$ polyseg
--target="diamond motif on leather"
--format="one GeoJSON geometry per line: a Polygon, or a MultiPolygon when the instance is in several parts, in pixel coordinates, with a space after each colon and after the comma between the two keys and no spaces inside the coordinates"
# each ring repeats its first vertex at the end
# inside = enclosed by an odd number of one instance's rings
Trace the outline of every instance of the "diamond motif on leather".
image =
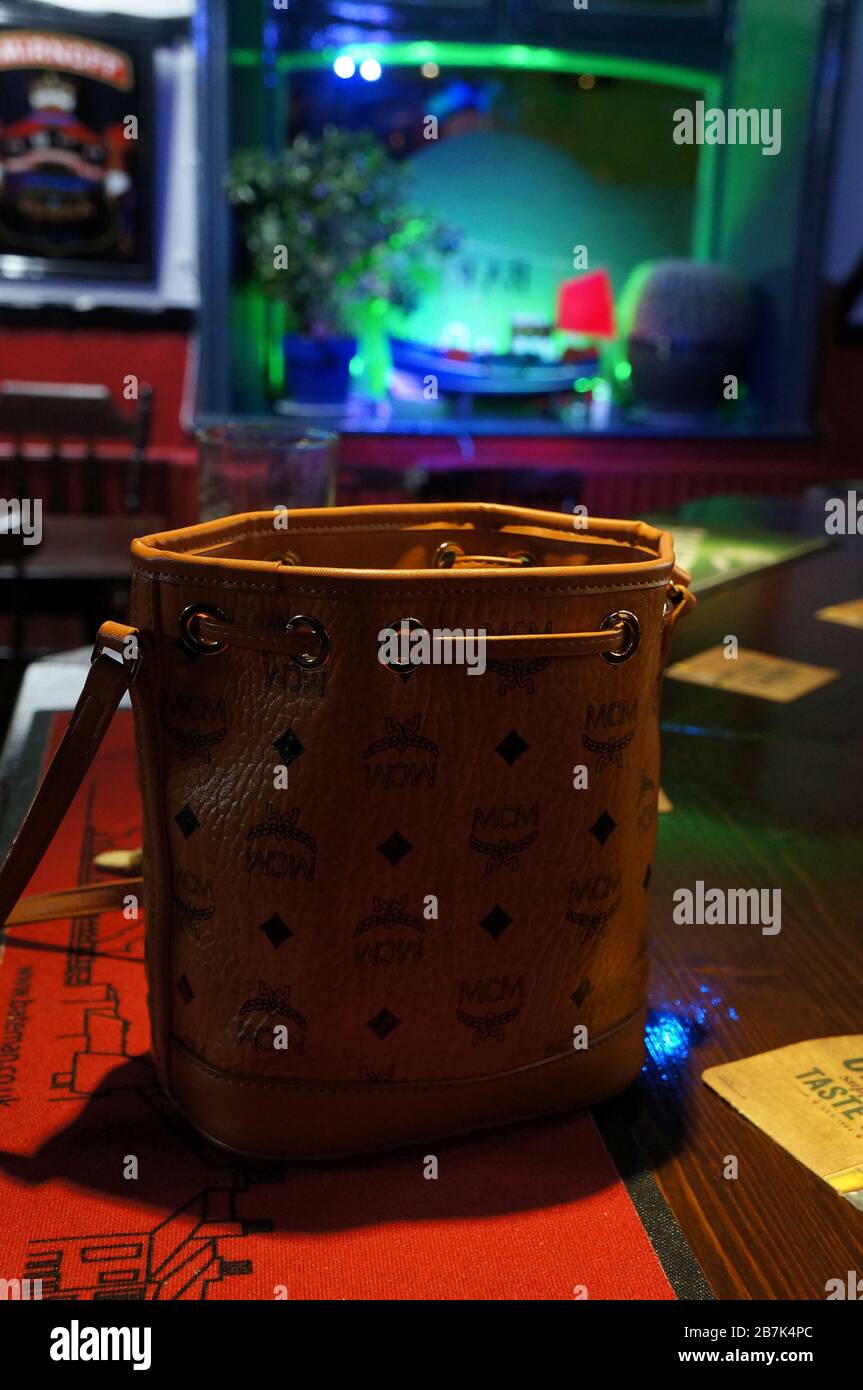
{"type": "Polygon", "coordinates": [[[296,760],[300,755],[306,751],[304,746],[291,727],[284,732],[279,739],[274,742],[273,746],[279,753],[284,765],[288,766],[296,760]]]}
{"type": "Polygon", "coordinates": [[[184,1003],[188,1005],[195,997],[195,993],[187,977],[184,973],[178,981],[176,987],[178,992],[184,1003]]]}
{"type": "Polygon", "coordinates": [[[400,1021],[388,1008],[383,1007],[376,1016],[367,1022],[366,1026],[382,1041],[396,1028],[400,1025],[400,1021]]]}
{"type": "Polygon", "coordinates": [[[495,750],[509,766],[513,766],[529,747],[528,743],[518,734],[516,730],[512,729],[497,746],[495,750]]]}
{"type": "Polygon", "coordinates": [[[291,929],[287,926],[279,914],[275,913],[270,919],[260,925],[259,929],[267,938],[274,948],[278,948],[294,934],[291,929]]]}
{"type": "Polygon", "coordinates": [[[610,836],[617,827],[617,824],[605,809],[595,823],[589,828],[589,832],[596,838],[600,845],[604,845],[610,836]]]}
{"type": "Polygon", "coordinates": [[[652,875],[652,866],[649,864],[646,869],[643,881],[643,887],[645,891],[648,889],[652,875]]]}
{"type": "Polygon", "coordinates": [[[514,920],[500,905],[495,905],[480,922],[480,926],[496,941],[514,920]]]}
{"type": "Polygon", "coordinates": [[[592,984],[590,980],[586,979],[581,982],[577,988],[570,996],[573,1002],[580,1007],[592,989],[592,984]]]}
{"type": "Polygon", "coordinates": [[[413,846],[397,829],[381,844],[377,847],[377,851],[394,867],[398,865],[405,856],[412,851],[413,846]]]}
{"type": "Polygon", "coordinates": [[[175,817],[176,822],[185,838],[189,838],[199,826],[199,822],[191,806],[187,803],[175,817]]]}

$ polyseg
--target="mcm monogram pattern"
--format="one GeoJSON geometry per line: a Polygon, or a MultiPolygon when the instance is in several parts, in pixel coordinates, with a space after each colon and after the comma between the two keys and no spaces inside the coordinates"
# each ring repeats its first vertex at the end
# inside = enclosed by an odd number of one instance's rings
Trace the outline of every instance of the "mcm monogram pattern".
{"type": "Polygon", "coordinates": [[[619,768],[623,768],[623,752],[633,740],[635,731],[631,730],[626,734],[619,738],[603,741],[593,739],[586,734],[582,734],[582,744],[589,751],[597,755],[595,770],[598,773],[606,767],[613,765],[619,768]]]}
{"type": "MultiPolygon", "coordinates": [[[[247,999],[240,1005],[235,1040],[235,1046],[247,1045],[258,1050],[264,1050],[269,1044],[264,1040],[272,1037],[272,1020],[286,1020],[306,1035],[308,1028],[307,1019],[290,1004],[292,985],[269,987],[264,980],[258,980],[258,994],[247,999]]],[[[289,1032],[289,1049],[302,1053],[305,1039],[289,1032]]]]}
{"type": "Polygon", "coordinates": [[[498,687],[498,694],[502,696],[516,689],[523,689],[532,696],[535,690],[534,678],[549,666],[550,658],[536,658],[516,660],[507,662],[495,659],[487,660],[487,668],[501,678],[498,687]]]}
{"type": "Polygon", "coordinates": [[[227,726],[211,731],[190,728],[186,729],[176,727],[165,720],[162,725],[167,735],[176,742],[180,758],[185,761],[192,760],[199,760],[209,765],[211,758],[211,749],[223,741],[227,733],[227,726]]]}
{"type": "Polygon", "coordinates": [[[409,748],[419,748],[436,758],[439,754],[439,746],[431,740],[419,734],[420,716],[417,715],[408,720],[401,722],[389,716],[384,718],[385,736],[378,739],[367,747],[364,757],[369,759],[385,751],[394,750],[402,752],[409,748]]]}
{"type": "MultiPolygon", "coordinates": [[[[423,730],[423,717],[417,712],[409,717],[384,716],[382,734],[361,751],[367,789],[412,786],[423,780],[432,787],[441,745],[423,730]]],[[[272,800],[246,833],[244,851],[249,872],[314,879],[319,843],[301,824],[300,806],[283,809],[272,800]],[[295,846],[304,853],[295,866],[289,852],[295,846]]],[[[370,910],[353,925],[354,964],[391,965],[422,961],[426,929],[422,918],[409,910],[407,892],[391,897],[374,895],[370,910]]],[[[484,860],[483,879],[502,870],[501,882],[506,884],[538,840],[540,802],[475,808],[469,848],[484,860]]],[[[292,1001],[292,984],[257,981],[257,990],[241,1000],[226,1035],[231,1046],[271,1051],[274,1026],[281,1020],[290,1025],[288,1053],[302,1054],[309,1031],[308,1020],[292,1001]]],[[[506,1040],[507,1031],[524,1013],[523,981],[519,976],[518,989],[502,975],[498,994],[464,986],[453,1018],[471,1047],[506,1040]]],[[[595,757],[595,772],[620,770],[636,734],[637,700],[588,707],[581,745],[595,757]]],[[[578,947],[602,935],[623,904],[619,871],[571,885],[565,919],[578,929],[575,939],[578,947]]],[[[198,892],[190,887],[196,871],[183,867],[174,881],[187,891],[174,893],[175,924],[181,933],[197,940],[216,912],[210,877],[201,877],[198,892]],[[206,899],[198,903],[188,900],[199,892],[206,899]]],[[[517,729],[488,731],[486,757],[503,761],[507,788],[534,787],[529,743],[517,729]]],[[[182,720],[192,713],[172,710],[173,717],[162,722],[180,761],[210,765],[211,753],[227,736],[227,723],[212,728],[184,727],[182,720]]],[[[547,659],[488,662],[489,668],[499,679],[498,692],[502,697],[517,691],[533,696],[536,678],[552,663],[547,659]]],[[[324,695],[325,673],[306,673],[264,660],[266,687],[275,685],[294,694],[324,695]]],[[[524,929],[503,906],[489,898],[474,930],[481,929],[496,953],[506,932],[507,942],[524,929]]],[[[607,807],[591,824],[580,826],[584,854],[600,856],[619,825],[607,807]]],[[[397,828],[371,850],[384,858],[399,878],[402,862],[417,846],[397,828]]],[[[282,725],[273,745],[287,763],[305,753],[303,767],[315,757],[304,748],[292,725],[282,725]]],[[[383,1044],[402,1024],[402,1020],[386,1005],[363,1025],[383,1044]]],[[[276,911],[266,922],[257,925],[275,951],[295,934],[276,911]]],[[[202,987],[199,972],[190,966],[195,986],[184,973],[175,985],[179,997],[188,1012],[202,987]]],[[[359,1065],[359,1078],[367,1084],[385,1084],[396,1077],[395,1062],[382,1069],[359,1065]]],[[[175,818],[185,840],[201,827],[193,803],[186,802],[175,818]]],[[[583,977],[569,998],[580,1009],[594,986],[583,977]]],[[[642,775],[640,801],[655,802],[656,786],[645,770],[642,775]]],[[[412,831],[408,810],[400,809],[405,830],[412,831]]],[[[213,716],[213,711],[194,711],[200,720],[213,716]]]]}
{"type": "MultiPolygon", "coordinates": [[[[550,664],[550,658],[543,657],[530,659],[526,658],[513,660],[489,659],[487,663],[488,670],[500,678],[498,685],[498,696],[504,696],[513,691],[521,690],[532,696],[535,692],[534,678],[544,671],[550,664]]],[[[541,629],[535,622],[526,623],[504,624],[497,630],[486,624],[486,631],[496,635],[534,635],[551,632],[551,622],[547,621],[541,629]]]]}
{"type": "Polygon", "coordinates": [[[406,911],[407,895],[404,895],[389,902],[374,896],[372,903],[372,914],[361,920],[354,929],[352,937],[356,938],[376,928],[391,929],[396,926],[405,926],[421,934],[425,933],[422,919],[406,911]]]}
{"type": "Polygon", "coordinates": [[[215,905],[197,906],[186,901],[176,894],[173,899],[175,910],[175,920],[179,930],[187,933],[196,939],[200,938],[203,924],[211,920],[215,912],[215,905]]]}
{"type": "Polygon", "coordinates": [[[624,763],[623,754],[632,742],[636,732],[635,723],[638,713],[638,700],[630,701],[617,701],[605,702],[596,706],[589,705],[586,714],[585,731],[582,735],[582,745],[590,752],[596,755],[595,772],[598,773],[611,766],[623,769],[624,763]],[[599,738],[594,736],[597,730],[610,730],[630,723],[634,726],[626,732],[618,734],[610,738],[599,738]]]}
{"type": "Polygon", "coordinates": [[[488,1040],[504,1041],[505,1027],[516,1019],[522,1011],[524,1001],[522,1000],[509,1009],[497,1014],[490,1010],[484,1015],[475,1015],[469,1014],[458,1007],[456,1011],[456,1017],[460,1023],[474,1031],[472,1042],[473,1047],[488,1040]]]}
{"type": "Polygon", "coordinates": [[[281,812],[272,803],[268,803],[268,812],[267,819],[253,826],[248,833],[247,840],[251,841],[262,838],[272,838],[278,841],[292,840],[304,844],[314,856],[317,852],[317,845],[312,837],[298,827],[299,807],[294,807],[288,812],[281,812]]]}
{"type": "Polygon", "coordinates": [[[584,929],[579,937],[579,944],[594,937],[612,920],[620,906],[622,900],[618,898],[609,908],[602,910],[597,909],[591,913],[578,912],[568,909],[565,917],[574,924],[584,929]]]}
{"type": "Polygon", "coordinates": [[[519,869],[519,856],[525,853],[534,843],[539,832],[535,830],[515,842],[504,840],[496,843],[481,840],[473,834],[468,838],[472,849],[487,857],[484,873],[488,874],[499,868],[506,868],[514,872],[519,869]]]}
{"type": "Polygon", "coordinates": [[[307,670],[296,666],[292,663],[274,661],[262,653],[262,664],[264,688],[268,690],[274,687],[281,690],[287,694],[301,698],[308,697],[319,699],[326,694],[328,672],[322,668],[318,670],[307,670]]]}
{"type": "Polygon", "coordinates": [[[581,930],[577,939],[579,946],[602,934],[621,906],[623,877],[620,869],[613,868],[605,872],[570,881],[569,890],[570,907],[566,910],[566,919],[581,930]]]}
{"type": "Polygon", "coordinates": [[[176,693],[164,703],[161,722],[164,732],[176,744],[178,755],[182,761],[199,761],[207,765],[211,763],[211,751],[224,740],[228,732],[225,697],[215,699],[196,691],[184,691],[176,693]]]}
{"type": "Polygon", "coordinates": [[[280,811],[272,801],[267,808],[267,818],[251,827],[247,835],[246,866],[250,874],[259,871],[269,877],[296,879],[301,873],[309,882],[314,879],[318,842],[298,825],[300,808],[296,806],[289,811],[280,811]],[[254,847],[266,841],[273,841],[279,846],[294,843],[303,847],[308,851],[308,857],[297,857],[280,849],[274,850],[265,844],[263,849],[254,847]]]}
{"type": "Polygon", "coordinates": [[[419,714],[403,721],[387,715],[384,720],[385,734],[371,743],[365,751],[363,771],[366,789],[370,790],[376,787],[401,790],[422,785],[432,786],[436,785],[439,745],[419,732],[421,721],[419,714]]]}

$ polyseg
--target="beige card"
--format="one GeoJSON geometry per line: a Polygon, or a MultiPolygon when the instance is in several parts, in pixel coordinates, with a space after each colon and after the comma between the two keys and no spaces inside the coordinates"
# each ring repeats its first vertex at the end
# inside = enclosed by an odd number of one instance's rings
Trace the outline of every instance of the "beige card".
{"type": "Polygon", "coordinates": [[[814,615],[820,619],[856,628],[863,628],[863,598],[862,598],[820,608],[814,615]]]}
{"type": "Polygon", "coordinates": [[[707,1069],[701,1076],[705,1083],[839,1193],[863,1211],[863,1035],[846,1035],[810,1040],[707,1069]]]}
{"type": "Polygon", "coordinates": [[[835,669],[816,666],[739,647],[736,659],[727,659],[724,646],[718,645],[670,666],[665,674],[671,678],[745,694],[781,703],[791,702],[837,679],[840,673],[835,669]]]}

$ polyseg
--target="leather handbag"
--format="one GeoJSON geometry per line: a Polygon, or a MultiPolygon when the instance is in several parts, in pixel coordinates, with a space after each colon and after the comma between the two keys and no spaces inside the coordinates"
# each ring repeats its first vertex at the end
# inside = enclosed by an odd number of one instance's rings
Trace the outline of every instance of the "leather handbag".
{"type": "Polygon", "coordinates": [[[421,1142],[593,1103],[625,1088],[642,1065],[647,972],[646,919],[659,787],[658,701],[672,632],[693,601],[668,534],[637,521],[590,519],[508,506],[448,504],[265,512],[231,517],[134,541],[131,625],[103,624],[84,691],[0,876],[0,921],[17,922],[105,909],[143,888],[138,880],[111,881],[16,903],[49,843],[126,689],[132,689],[143,812],[147,974],[154,1060],[164,1089],[199,1132],[234,1152],[264,1159],[318,1159],[421,1142]]]}

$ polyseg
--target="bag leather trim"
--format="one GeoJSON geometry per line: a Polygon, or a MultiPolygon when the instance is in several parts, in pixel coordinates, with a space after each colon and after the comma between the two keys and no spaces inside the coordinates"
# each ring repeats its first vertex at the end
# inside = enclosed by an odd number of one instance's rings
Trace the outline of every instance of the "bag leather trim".
{"type": "Polygon", "coordinates": [[[644,1010],[643,1004],[620,1023],[606,1030],[590,1043],[587,1049],[574,1049],[503,1071],[469,1076],[398,1082],[354,1082],[317,1079],[243,1076],[226,1072],[201,1058],[179,1039],[171,1035],[170,1045],[182,1053],[187,1063],[220,1083],[246,1089],[283,1091],[299,1091],[307,1093],[367,1095],[385,1091],[394,1094],[429,1092],[464,1086],[480,1086],[484,1083],[495,1083],[571,1059],[595,1054],[599,1048],[618,1039],[643,1020],[644,1010]]]}

